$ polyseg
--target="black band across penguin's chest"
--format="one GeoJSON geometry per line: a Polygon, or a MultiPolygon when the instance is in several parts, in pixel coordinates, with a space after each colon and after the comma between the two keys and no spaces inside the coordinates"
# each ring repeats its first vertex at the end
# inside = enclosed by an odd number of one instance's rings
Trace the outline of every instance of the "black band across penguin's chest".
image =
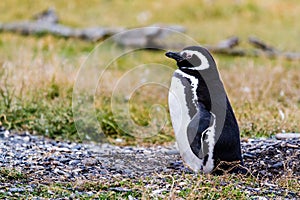
{"type": "Polygon", "coordinates": [[[211,110],[211,99],[209,90],[204,80],[201,78],[202,79],[198,79],[199,83],[197,88],[196,90],[197,94],[198,102],[204,105],[206,110],[211,110]]]}
{"type": "Polygon", "coordinates": [[[174,76],[178,78],[180,78],[179,79],[184,87],[184,89],[185,103],[188,109],[188,114],[190,117],[191,119],[197,112],[197,101],[198,100],[194,101],[196,97],[195,98],[195,94],[193,94],[193,89],[191,85],[191,80],[177,73],[175,73],[174,76]]]}
{"type": "Polygon", "coordinates": [[[185,96],[186,102],[186,104],[189,109],[189,115],[191,118],[196,114],[199,103],[203,104],[207,110],[211,110],[211,100],[209,91],[207,85],[199,73],[199,76],[193,79],[197,80],[196,86],[192,79],[187,77],[188,76],[184,76],[181,74],[175,73],[174,76],[180,79],[181,82],[184,87],[185,96]]]}

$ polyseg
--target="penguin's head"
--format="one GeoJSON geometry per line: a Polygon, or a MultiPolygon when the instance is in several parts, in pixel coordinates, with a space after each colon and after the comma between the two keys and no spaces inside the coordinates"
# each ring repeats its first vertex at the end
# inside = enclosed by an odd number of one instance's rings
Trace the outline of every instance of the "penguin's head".
{"type": "Polygon", "coordinates": [[[205,48],[198,46],[191,46],[184,48],[182,51],[178,52],[167,52],[165,55],[170,58],[174,59],[177,63],[177,67],[178,66],[180,70],[189,71],[199,71],[206,70],[211,68],[215,68],[216,65],[214,60],[210,53],[205,48]]]}

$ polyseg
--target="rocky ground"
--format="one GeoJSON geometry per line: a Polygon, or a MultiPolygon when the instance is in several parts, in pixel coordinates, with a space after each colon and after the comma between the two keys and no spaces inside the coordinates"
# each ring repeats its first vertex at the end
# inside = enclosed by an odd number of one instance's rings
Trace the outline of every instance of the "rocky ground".
{"type": "MultiPolygon", "coordinates": [[[[176,149],[175,145],[171,146],[137,147],[120,147],[107,144],[100,145],[86,144],[80,144],[72,142],[61,142],[38,136],[31,135],[27,133],[16,134],[11,133],[0,127],[0,168],[2,168],[2,175],[0,175],[0,197],[15,197],[19,195],[34,193],[41,184],[77,182],[96,180],[98,184],[108,184],[104,189],[120,192],[128,192],[131,188],[126,188],[119,184],[113,184],[118,187],[111,187],[113,182],[119,180],[132,180],[143,177],[148,181],[150,176],[156,181],[152,181],[153,185],[147,183],[147,187],[151,187],[153,194],[163,194],[164,190],[168,190],[167,181],[161,176],[174,175],[179,177],[183,174],[190,174],[192,177],[194,173],[184,166],[176,149]],[[3,169],[20,172],[19,176],[25,176],[25,178],[13,178],[9,181],[3,177],[9,175],[3,175],[3,169]]],[[[295,181],[300,184],[300,139],[279,140],[273,139],[249,139],[242,141],[242,146],[244,158],[245,166],[249,171],[248,176],[259,177],[263,179],[265,184],[251,187],[238,183],[236,187],[249,194],[253,194],[259,198],[270,193],[276,197],[292,198],[296,199],[300,197],[299,191],[291,191],[276,184],[276,179],[281,177],[295,177],[295,181]]],[[[72,187],[70,190],[77,194],[83,193],[88,196],[93,195],[96,190],[87,191],[72,187]]],[[[175,188],[175,192],[180,193],[180,191],[187,183],[182,179],[175,188]]],[[[52,192],[48,190],[49,194],[52,192]]]]}

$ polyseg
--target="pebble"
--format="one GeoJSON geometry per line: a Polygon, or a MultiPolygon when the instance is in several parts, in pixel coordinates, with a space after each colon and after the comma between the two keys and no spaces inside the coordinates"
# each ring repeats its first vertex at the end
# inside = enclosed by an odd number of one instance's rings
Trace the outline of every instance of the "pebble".
{"type": "Polygon", "coordinates": [[[274,168],[278,168],[283,167],[283,162],[281,161],[279,162],[278,162],[272,165],[271,167],[274,168]]]}
{"type": "Polygon", "coordinates": [[[9,192],[14,193],[20,193],[26,191],[22,188],[11,188],[10,187],[9,192]]]}
{"type": "Polygon", "coordinates": [[[155,190],[151,193],[154,195],[157,195],[167,190],[164,188],[162,189],[155,190]]]}
{"type": "Polygon", "coordinates": [[[281,140],[290,139],[294,139],[298,138],[299,140],[300,136],[300,133],[279,133],[275,135],[275,138],[281,140]]]}
{"type": "Polygon", "coordinates": [[[5,130],[0,130],[0,138],[5,138],[9,137],[9,133],[10,135],[9,131],[5,130]]]}
{"type": "Polygon", "coordinates": [[[121,187],[112,187],[110,188],[109,189],[109,190],[117,192],[129,192],[133,190],[121,187]]]}
{"type": "Polygon", "coordinates": [[[253,175],[262,177],[266,177],[271,180],[279,176],[289,176],[290,171],[296,177],[300,176],[300,139],[288,139],[284,140],[268,139],[252,139],[250,140],[241,142],[242,149],[245,166],[249,169],[253,175]]]}
{"type": "Polygon", "coordinates": [[[130,195],[128,196],[128,200],[138,200],[130,195]]]}
{"type": "Polygon", "coordinates": [[[116,137],[115,142],[120,143],[124,142],[123,141],[121,138],[117,138],[116,137]]]}
{"type": "MultiPolygon", "coordinates": [[[[175,144],[170,146],[134,147],[121,147],[108,144],[97,145],[95,144],[79,144],[72,142],[61,142],[38,136],[31,135],[27,133],[18,134],[9,132],[0,126],[0,168],[12,168],[20,171],[32,180],[32,183],[69,181],[84,180],[112,180],[116,177],[129,178],[150,176],[161,173],[177,175],[194,173],[184,165],[175,144]]],[[[269,139],[248,139],[241,142],[245,166],[254,176],[268,178],[270,181],[279,176],[300,176],[300,139],[287,139],[283,140],[269,139]]],[[[9,189],[5,192],[11,194],[34,190],[35,184],[26,184],[26,187],[16,187],[17,184],[0,182],[0,188],[6,188],[10,185],[9,189]]],[[[294,197],[295,193],[278,189],[277,185],[266,183],[269,193],[278,193],[291,195],[287,197],[294,197]]],[[[257,194],[259,188],[252,188],[241,185],[240,187],[243,191],[257,194]]],[[[114,191],[123,192],[130,191],[130,189],[120,187],[108,188],[114,191]]],[[[160,189],[152,191],[154,195],[159,195],[164,189],[163,185],[160,189]]],[[[188,183],[180,181],[178,187],[185,187],[188,183]]],[[[87,195],[95,194],[91,192],[87,195]]]]}

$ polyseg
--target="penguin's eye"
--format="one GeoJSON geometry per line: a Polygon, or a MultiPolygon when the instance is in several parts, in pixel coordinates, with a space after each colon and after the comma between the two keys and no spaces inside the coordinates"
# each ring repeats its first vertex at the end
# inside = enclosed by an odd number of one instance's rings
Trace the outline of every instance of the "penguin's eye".
{"type": "Polygon", "coordinates": [[[183,54],[182,52],[182,57],[186,59],[188,59],[192,58],[192,54],[184,52],[183,54]]]}
{"type": "Polygon", "coordinates": [[[192,59],[192,54],[187,54],[186,58],[190,59],[191,57],[192,59]]]}

